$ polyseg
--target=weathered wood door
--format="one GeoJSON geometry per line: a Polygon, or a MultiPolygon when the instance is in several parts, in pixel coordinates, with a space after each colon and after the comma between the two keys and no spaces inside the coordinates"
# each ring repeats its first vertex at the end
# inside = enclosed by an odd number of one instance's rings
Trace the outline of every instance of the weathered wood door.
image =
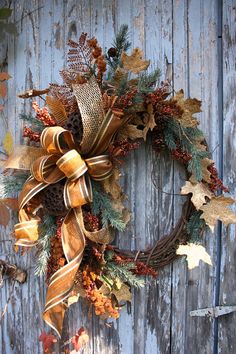
{"type": "MultiPolygon", "coordinates": [[[[109,46],[115,33],[121,24],[128,23],[132,44],[143,49],[147,58],[160,67],[163,79],[168,79],[176,90],[183,88],[186,94],[200,98],[203,103],[203,111],[200,116],[201,126],[207,137],[213,154],[225,183],[236,197],[235,185],[236,181],[235,141],[236,129],[235,105],[236,101],[235,42],[236,4],[234,0],[122,0],[17,0],[10,3],[13,8],[12,20],[17,24],[18,36],[10,36],[7,42],[1,44],[1,62],[12,77],[9,83],[8,99],[1,117],[0,143],[7,129],[12,133],[16,144],[20,144],[22,124],[18,118],[21,111],[29,112],[31,104],[16,97],[18,93],[30,88],[46,88],[49,82],[59,81],[59,70],[65,66],[68,38],[77,39],[82,30],[96,36],[104,48],[109,46]]],[[[191,271],[187,269],[185,260],[180,260],[160,271],[157,281],[149,281],[145,289],[135,292],[130,308],[124,308],[120,319],[109,327],[95,316],[88,316],[88,309],[79,303],[71,306],[66,316],[62,344],[82,325],[88,329],[91,341],[84,353],[103,354],[107,353],[142,354],[216,353],[231,354],[236,353],[235,313],[213,319],[205,317],[190,317],[191,310],[219,305],[235,305],[236,293],[235,280],[236,262],[235,229],[232,225],[229,229],[219,226],[214,234],[205,235],[204,243],[213,260],[213,267],[203,264],[191,271]]],[[[177,218],[182,199],[174,194],[179,192],[179,186],[184,181],[179,167],[166,157],[156,158],[149,144],[131,156],[126,166],[123,180],[129,199],[129,205],[133,214],[128,232],[119,236],[119,243],[122,247],[141,248],[152,244],[159,236],[171,229],[177,218]],[[162,190],[154,189],[153,178],[157,180],[162,190]]],[[[0,291],[1,309],[10,300],[6,313],[1,322],[0,341],[0,352],[4,354],[17,353],[21,354],[42,353],[38,337],[45,327],[41,317],[45,299],[44,279],[37,278],[34,274],[34,253],[22,257],[12,252],[12,242],[1,242],[1,258],[6,259],[28,270],[28,279],[25,285],[16,285],[12,294],[12,285],[7,280],[0,291]]],[[[15,221],[14,217],[8,229],[0,228],[2,241],[11,239],[12,226],[15,221]]]]}

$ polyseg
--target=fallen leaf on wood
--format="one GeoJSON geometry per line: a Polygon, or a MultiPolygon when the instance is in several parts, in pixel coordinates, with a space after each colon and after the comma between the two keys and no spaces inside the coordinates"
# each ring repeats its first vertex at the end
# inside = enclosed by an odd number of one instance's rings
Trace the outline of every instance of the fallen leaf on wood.
{"type": "Polygon", "coordinates": [[[44,331],[43,331],[40,336],[38,340],[42,342],[44,352],[50,354],[52,353],[52,347],[57,341],[56,337],[54,335],[50,334],[48,334],[44,331]]]}
{"type": "Polygon", "coordinates": [[[0,72],[0,81],[9,80],[11,77],[7,72],[0,72]]]}
{"type": "Polygon", "coordinates": [[[6,150],[7,155],[10,155],[12,153],[13,149],[13,139],[11,134],[8,130],[3,140],[3,145],[5,152],[6,150]]]}
{"type": "Polygon", "coordinates": [[[198,183],[194,184],[188,181],[187,180],[185,184],[181,189],[181,194],[183,195],[192,194],[191,200],[197,210],[204,204],[206,203],[206,199],[204,198],[208,197],[210,200],[213,196],[213,195],[204,183],[198,183]]]}
{"type": "Polygon", "coordinates": [[[2,105],[0,105],[0,113],[4,108],[4,106],[2,105]]]}
{"type": "Polygon", "coordinates": [[[143,60],[143,53],[141,49],[137,48],[135,48],[132,52],[131,56],[124,52],[122,52],[121,57],[121,61],[123,65],[123,68],[132,72],[135,74],[137,74],[142,71],[147,69],[150,63],[150,61],[148,60],[143,60]]]}
{"type": "Polygon", "coordinates": [[[201,245],[196,244],[192,243],[190,243],[186,245],[180,245],[176,251],[177,256],[178,255],[185,255],[187,256],[188,268],[192,269],[198,266],[200,261],[201,260],[206,263],[210,265],[212,265],[211,256],[207,253],[205,248],[201,245]]]}
{"type": "Polygon", "coordinates": [[[89,337],[87,332],[84,327],[81,327],[78,331],[75,336],[72,337],[71,342],[74,348],[77,352],[86,345],[89,341],[89,337]]]}
{"type": "Polygon", "coordinates": [[[5,98],[7,95],[7,87],[5,83],[6,82],[0,82],[0,97],[5,98]]]}
{"type": "Polygon", "coordinates": [[[10,219],[10,214],[9,210],[5,204],[1,201],[0,202],[0,224],[4,226],[5,228],[8,224],[10,219]]]}
{"type": "Polygon", "coordinates": [[[232,223],[236,223],[236,214],[228,207],[231,205],[235,203],[235,202],[232,198],[221,195],[217,197],[213,197],[208,204],[204,205],[199,209],[203,211],[203,213],[200,217],[200,218],[205,220],[206,223],[210,228],[213,233],[217,220],[218,220],[222,221],[226,226],[232,223]]]}

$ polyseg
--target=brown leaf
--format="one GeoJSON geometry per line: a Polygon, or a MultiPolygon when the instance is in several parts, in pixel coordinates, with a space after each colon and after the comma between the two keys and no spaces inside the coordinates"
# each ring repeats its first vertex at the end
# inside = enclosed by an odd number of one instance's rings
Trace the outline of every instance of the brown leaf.
{"type": "Polygon", "coordinates": [[[5,204],[1,201],[0,202],[0,224],[4,226],[5,228],[8,224],[10,219],[10,214],[9,210],[5,204]]]}
{"type": "Polygon", "coordinates": [[[7,95],[7,87],[5,83],[6,82],[0,82],[0,97],[5,98],[7,95]]]}
{"type": "Polygon", "coordinates": [[[185,255],[187,256],[188,268],[192,269],[198,266],[200,261],[201,260],[206,263],[210,265],[212,265],[211,256],[207,253],[205,248],[201,245],[196,244],[192,243],[190,243],[186,245],[180,245],[177,250],[176,253],[178,255],[185,255]]]}
{"type": "Polygon", "coordinates": [[[222,195],[217,197],[213,197],[208,204],[204,205],[199,209],[203,211],[203,214],[201,215],[201,219],[204,219],[207,224],[210,228],[212,232],[214,231],[214,227],[216,224],[217,220],[223,221],[222,222],[226,225],[228,225],[232,223],[236,223],[236,214],[228,207],[236,202],[231,198],[222,195]]]}
{"type": "Polygon", "coordinates": [[[134,73],[135,74],[137,74],[142,71],[147,69],[150,63],[150,61],[148,60],[143,60],[143,53],[141,49],[137,48],[135,48],[132,53],[131,55],[126,54],[128,53],[122,52],[121,57],[121,61],[123,65],[124,69],[128,70],[134,73]]]}
{"type": "Polygon", "coordinates": [[[0,112],[3,111],[4,107],[3,105],[0,105],[0,112]]]}
{"type": "Polygon", "coordinates": [[[138,129],[136,125],[132,124],[127,124],[122,127],[122,128],[119,132],[119,138],[120,140],[127,139],[135,140],[140,138],[144,138],[144,134],[142,129],[138,129]]]}
{"type": "Polygon", "coordinates": [[[201,183],[194,184],[188,181],[187,180],[185,184],[181,189],[181,194],[183,195],[192,194],[191,200],[197,210],[204,204],[206,203],[206,199],[204,198],[208,197],[210,200],[213,196],[212,192],[207,188],[205,184],[201,183]]]}
{"type": "Polygon", "coordinates": [[[50,96],[46,96],[46,101],[48,106],[51,113],[55,119],[58,125],[63,125],[65,124],[67,120],[67,116],[65,108],[60,100],[54,97],[50,96]]]}
{"type": "Polygon", "coordinates": [[[178,105],[182,108],[183,112],[182,116],[178,119],[178,120],[182,126],[187,127],[196,127],[199,123],[197,119],[198,118],[193,117],[193,114],[201,112],[201,101],[198,100],[194,98],[194,99],[191,98],[185,99],[183,90],[180,90],[173,98],[173,100],[177,102],[178,105]]]}
{"type": "Polygon", "coordinates": [[[131,294],[129,286],[128,286],[125,284],[123,282],[119,290],[117,290],[113,289],[112,292],[115,296],[118,302],[127,301],[131,301],[132,299],[132,294],[131,294]]]}
{"type": "Polygon", "coordinates": [[[143,130],[143,135],[144,141],[146,141],[146,137],[149,130],[151,130],[151,131],[155,128],[156,124],[155,119],[153,112],[153,108],[152,104],[148,104],[147,109],[147,121],[143,130]]]}
{"type": "Polygon", "coordinates": [[[1,202],[3,203],[9,208],[15,211],[18,211],[19,207],[18,203],[18,199],[16,198],[3,198],[5,199],[0,199],[1,202]]]}
{"type": "Polygon", "coordinates": [[[114,200],[119,200],[123,194],[122,188],[121,187],[119,183],[120,178],[121,174],[119,170],[118,169],[114,169],[114,171],[112,175],[108,178],[103,181],[104,190],[111,195],[114,200]]]}
{"type": "Polygon", "coordinates": [[[9,80],[11,77],[7,72],[0,72],[0,81],[9,80]]]}
{"type": "Polygon", "coordinates": [[[118,87],[120,85],[121,81],[126,80],[128,76],[128,75],[127,71],[122,68],[118,67],[116,70],[112,81],[113,81],[114,85],[118,87]]]}

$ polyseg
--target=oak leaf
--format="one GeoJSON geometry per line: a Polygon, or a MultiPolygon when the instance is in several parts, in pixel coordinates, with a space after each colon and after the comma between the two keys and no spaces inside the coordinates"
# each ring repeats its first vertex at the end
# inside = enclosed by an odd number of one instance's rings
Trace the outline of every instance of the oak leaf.
{"type": "Polygon", "coordinates": [[[137,125],[133,124],[126,124],[119,132],[119,138],[120,140],[127,139],[135,140],[140,138],[144,138],[144,134],[143,130],[138,128],[137,125]]]}
{"type": "Polygon", "coordinates": [[[143,53],[141,49],[137,48],[133,49],[131,56],[124,52],[122,52],[121,57],[121,61],[123,65],[123,68],[132,72],[135,74],[137,74],[142,71],[147,69],[150,63],[150,60],[143,60],[143,53]]]}
{"type": "Polygon", "coordinates": [[[223,222],[226,226],[232,223],[236,223],[236,214],[228,207],[236,202],[231,198],[222,195],[217,197],[213,197],[208,204],[201,206],[200,208],[203,212],[203,213],[200,217],[200,218],[205,220],[206,224],[208,225],[212,232],[214,231],[214,227],[216,224],[217,220],[219,220],[223,222]]]}
{"type": "Polygon", "coordinates": [[[129,286],[123,283],[122,283],[120,288],[118,290],[114,289],[113,288],[112,292],[115,296],[118,302],[122,302],[122,301],[126,302],[127,301],[131,301],[132,297],[129,286]]]}
{"type": "Polygon", "coordinates": [[[57,341],[56,337],[54,335],[50,334],[48,334],[44,331],[40,334],[39,341],[41,341],[43,346],[43,351],[46,353],[51,354],[52,352],[52,347],[57,341]]]}
{"type": "Polygon", "coordinates": [[[5,152],[6,150],[7,155],[10,155],[12,153],[13,149],[13,139],[11,134],[8,130],[3,140],[3,145],[5,152]]]}
{"type": "Polygon", "coordinates": [[[210,256],[202,245],[194,244],[195,243],[190,243],[186,245],[180,245],[176,251],[177,256],[178,255],[185,255],[187,256],[188,268],[192,269],[198,266],[200,261],[201,260],[206,263],[210,265],[212,265],[211,257],[210,256]]]}
{"type": "Polygon", "coordinates": [[[155,128],[156,124],[154,115],[153,111],[153,107],[152,104],[148,104],[147,109],[147,113],[146,118],[147,116],[147,121],[145,122],[145,126],[143,130],[143,135],[144,141],[146,141],[146,137],[149,130],[151,130],[151,131],[155,128]]]}
{"type": "Polygon", "coordinates": [[[7,95],[7,87],[5,83],[6,82],[0,82],[0,97],[5,98],[7,95]]]}
{"type": "Polygon", "coordinates": [[[188,181],[187,180],[185,184],[181,189],[181,194],[183,195],[192,194],[191,200],[198,211],[202,205],[206,203],[206,199],[204,198],[208,197],[210,200],[213,196],[213,195],[204,183],[198,183],[194,184],[188,181]]]}
{"type": "Polygon", "coordinates": [[[8,80],[12,77],[6,72],[0,72],[0,81],[3,81],[8,80]]]}
{"type": "Polygon", "coordinates": [[[183,127],[195,127],[199,124],[197,118],[194,117],[193,114],[201,112],[201,101],[198,100],[194,98],[189,98],[185,99],[184,96],[184,92],[185,91],[181,90],[177,92],[176,96],[173,97],[173,101],[175,101],[180,107],[183,111],[183,112],[180,118],[177,118],[180,123],[183,127]]]}
{"type": "Polygon", "coordinates": [[[89,337],[87,331],[83,328],[85,327],[81,327],[78,331],[75,336],[72,337],[71,342],[74,348],[77,352],[86,345],[89,341],[89,337]]]}

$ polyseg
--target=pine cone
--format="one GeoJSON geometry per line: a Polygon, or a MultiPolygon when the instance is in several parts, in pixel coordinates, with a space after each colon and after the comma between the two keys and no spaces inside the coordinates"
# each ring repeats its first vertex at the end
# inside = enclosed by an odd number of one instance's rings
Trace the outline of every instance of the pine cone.
{"type": "Polygon", "coordinates": [[[166,149],[165,139],[164,138],[165,122],[164,120],[159,118],[157,121],[157,125],[154,129],[152,135],[152,139],[153,149],[158,153],[166,149]]]}
{"type": "Polygon", "coordinates": [[[108,51],[107,53],[109,57],[116,57],[117,53],[117,49],[113,47],[111,47],[108,51]]]}
{"type": "Polygon", "coordinates": [[[68,119],[64,127],[64,128],[68,130],[72,133],[74,138],[77,143],[80,143],[82,139],[83,133],[83,127],[82,122],[81,115],[79,111],[78,111],[71,113],[68,117],[68,119]]]}
{"type": "Polygon", "coordinates": [[[67,210],[64,203],[64,198],[63,194],[64,190],[64,183],[60,181],[60,182],[54,184],[49,186],[42,191],[41,197],[42,203],[46,212],[50,215],[61,216],[65,215],[67,211],[67,210]]]}

